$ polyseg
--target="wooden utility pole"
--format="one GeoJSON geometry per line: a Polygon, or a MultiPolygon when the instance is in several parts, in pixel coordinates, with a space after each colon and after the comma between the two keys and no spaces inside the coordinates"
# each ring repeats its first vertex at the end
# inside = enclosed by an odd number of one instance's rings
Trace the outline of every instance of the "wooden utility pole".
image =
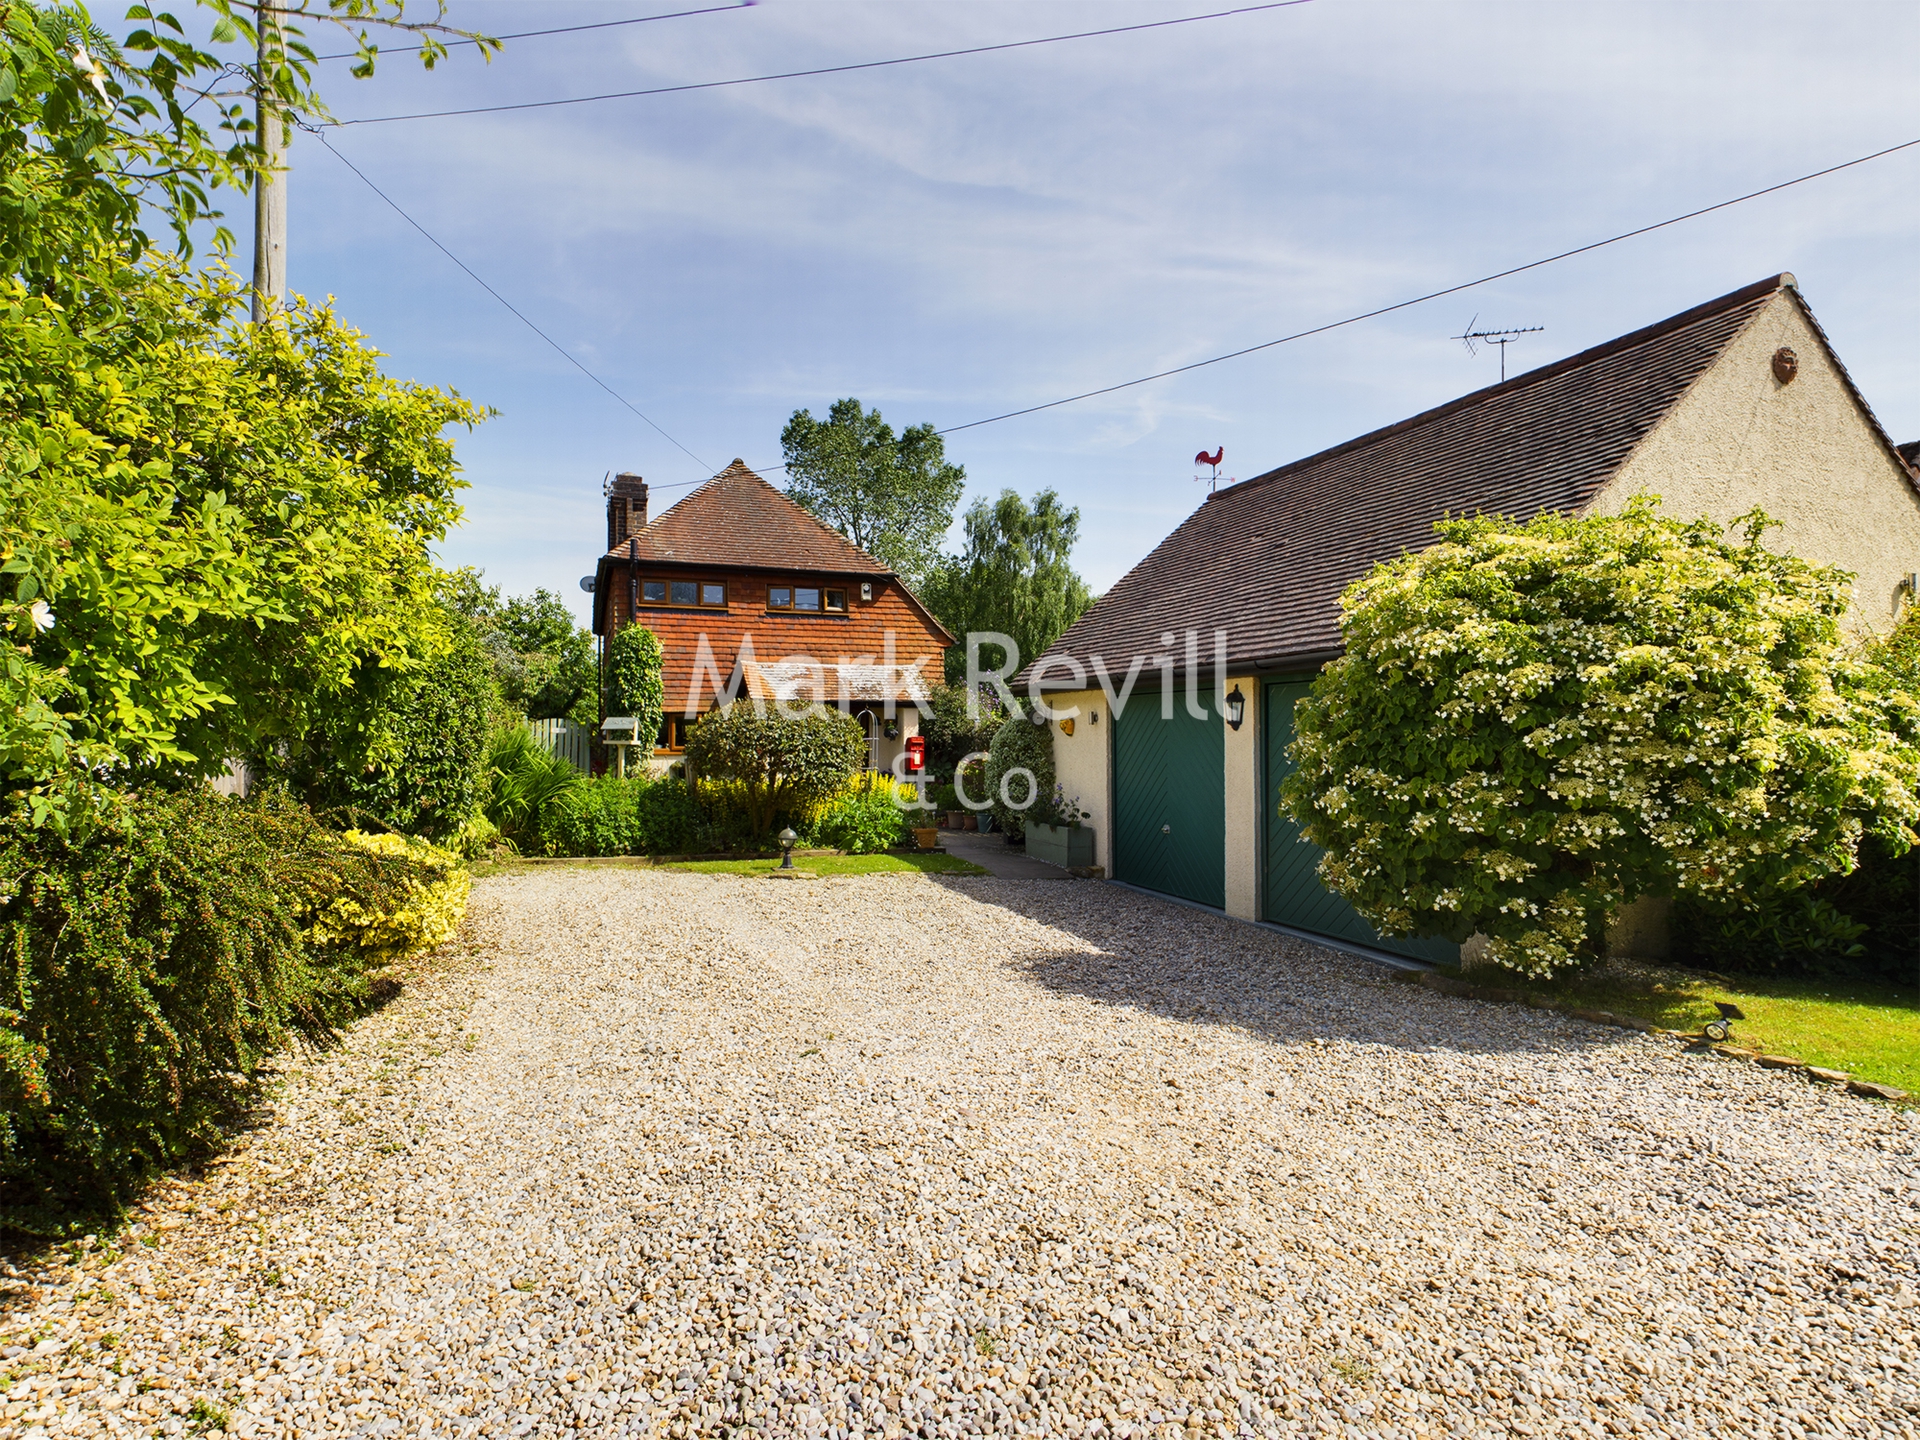
{"type": "Polygon", "coordinates": [[[277,106],[271,77],[280,64],[283,40],[279,9],[263,0],[256,7],[258,81],[256,91],[256,134],[263,153],[262,168],[255,177],[255,247],[253,281],[252,320],[258,324],[283,310],[287,294],[286,271],[286,123],[277,106]]]}

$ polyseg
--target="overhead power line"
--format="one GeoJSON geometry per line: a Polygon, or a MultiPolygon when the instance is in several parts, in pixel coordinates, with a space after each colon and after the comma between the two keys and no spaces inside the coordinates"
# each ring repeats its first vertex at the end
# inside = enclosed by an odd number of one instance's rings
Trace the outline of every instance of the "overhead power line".
{"type": "Polygon", "coordinates": [[[325,147],[410,225],[477,284],[565,359],[607,394],[630,411],[710,474],[715,469],[667,432],[630,401],[621,395],[514,305],[425,228],[346,156],[333,147],[323,131],[310,126],[325,147]]]}
{"type": "MultiPolygon", "coordinates": [[[[486,37],[492,40],[506,41],[623,27],[660,20],[695,16],[749,8],[755,0],[734,0],[734,3],[676,12],[633,17],[625,19],[522,32],[486,37]]],[[[379,48],[380,55],[414,53],[426,47],[420,45],[379,48]]],[[[358,58],[360,51],[332,53],[315,57],[319,62],[358,58]]],[[[476,39],[462,38],[440,42],[448,48],[481,43],[476,39]]]]}
{"type": "Polygon", "coordinates": [[[1669,227],[1919,146],[1920,137],[1681,214],[1529,262],[1261,343],[1108,386],[945,428],[937,433],[945,435],[1059,407],[1196,370],[1325,333],[1488,284],[1669,227]]]}
{"type": "Polygon", "coordinates": [[[1270,0],[1264,3],[1209,13],[1066,34],[894,58],[777,73],[584,96],[334,121],[341,126],[387,123],[539,109],[731,87],[884,68],[1150,30],[1298,6],[1313,0],[1270,0]]]}

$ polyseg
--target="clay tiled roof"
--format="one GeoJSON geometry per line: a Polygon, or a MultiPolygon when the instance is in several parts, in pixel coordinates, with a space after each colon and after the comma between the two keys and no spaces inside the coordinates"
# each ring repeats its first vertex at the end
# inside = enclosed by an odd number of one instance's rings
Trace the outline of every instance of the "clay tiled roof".
{"type": "Polygon", "coordinates": [[[880,702],[884,701],[928,703],[927,682],[919,664],[889,666],[869,663],[825,664],[791,660],[775,662],[751,662],[742,666],[742,694],[764,701],[792,702],[805,701],[832,705],[844,700],[856,702],[880,702]]]}
{"type": "MultiPolygon", "coordinates": [[[[826,525],[737,460],[638,531],[638,556],[642,563],[697,566],[718,569],[792,570],[834,574],[885,576],[893,573],[887,566],[826,525]]],[[[608,558],[626,558],[629,549],[625,540],[607,553],[608,558]]]]}
{"type": "MultiPolygon", "coordinates": [[[[1581,509],[1761,307],[1794,281],[1778,275],[1638,331],[1217,492],[1072,626],[1049,651],[1084,663],[1097,653],[1114,674],[1124,674],[1133,656],[1164,656],[1163,632],[1176,632],[1171,654],[1184,669],[1184,630],[1199,630],[1202,665],[1212,665],[1214,629],[1228,631],[1228,664],[1238,668],[1317,667],[1340,649],[1337,597],[1376,563],[1431,544],[1433,522],[1449,514],[1484,512],[1520,516],[1581,509]]],[[[1064,683],[1058,668],[1049,675],[1049,688],[1064,683]]]]}

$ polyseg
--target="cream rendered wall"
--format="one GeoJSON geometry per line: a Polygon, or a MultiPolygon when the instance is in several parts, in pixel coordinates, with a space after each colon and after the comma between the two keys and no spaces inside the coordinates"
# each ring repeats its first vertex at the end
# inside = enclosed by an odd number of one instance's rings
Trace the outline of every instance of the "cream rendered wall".
{"type": "Polygon", "coordinates": [[[1757,506],[1783,524],[1767,533],[1768,546],[1855,572],[1854,617],[1863,627],[1884,632],[1895,620],[1904,599],[1899,582],[1920,568],[1920,496],[1875,434],[1792,295],[1784,292],[1775,296],[1640,444],[1591,504],[1593,513],[1618,514],[1635,494],[1658,494],[1667,513],[1686,519],[1706,515],[1723,524],[1757,506]],[[1783,385],[1772,374],[1772,356],[1782,345],[1794,350],[1799,364],[1795,378],[1783,385]]]}
{"type": "Polygon", "coordinates": [[[917,706],[911,703],[901,703],[896,710],[899,734],[895,740],[887,740],[884,730],[884,718],[881,719],[881,729],[876,749],[878,766],[881,771],[891,773],[897,759],[905,751],[907,738],[919,733],[920,712],[917,706]]]}
{"type": "MultiPolygon", "coordinates": [[[[1237,730],[1219,721],[1224,729],[1225,837],[1225,909],[1230,916],[1251,920],[1261,919],[1260,850],[1264,808],[1260,769],[1260,685],[1256,678],[1229,683],[1229,691],[1237,685],[1246,700],[1244,721],[1237,730]]],[[[1215,714],[1224,712],[1224,697],[1215,697],[1215,714]]]]}
{"type": "Polygon", "coordinates": [[[1053,737],[1056,777],[1067,798],[1078,797],[1081,809],[1091,816],[1084,823],[1095,831],[1094,863],[1112,874],[1112,805],[1110,752],[1112,724],[1103,692],[1097,688],[1089,691],[1049,693],[1045,698],[1055,717],[1050,723],[1053,737]],[[1068,735],[1062,728],[1062,719],[1071,719],[1074,733],[1068,735]]]}

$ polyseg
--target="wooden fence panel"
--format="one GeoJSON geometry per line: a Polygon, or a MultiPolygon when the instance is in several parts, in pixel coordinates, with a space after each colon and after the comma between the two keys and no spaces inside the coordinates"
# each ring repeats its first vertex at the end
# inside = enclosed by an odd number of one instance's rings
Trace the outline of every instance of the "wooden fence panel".
{"type": "Polygon", "coordinates": [[[583,773],[590,773],[592,732],[589,728],[564,719],[527,720],[527,726],[535,741],[550,753],[565,759],[583,773]]]}

